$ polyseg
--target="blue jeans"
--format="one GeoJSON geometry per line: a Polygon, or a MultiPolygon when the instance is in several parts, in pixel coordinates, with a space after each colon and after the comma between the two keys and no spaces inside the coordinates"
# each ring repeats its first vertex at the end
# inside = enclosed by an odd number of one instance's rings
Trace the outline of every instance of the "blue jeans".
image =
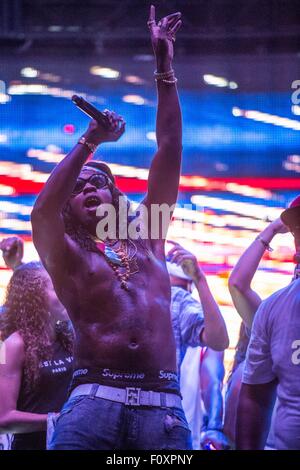
{"type": "Polygon", "coordinates": [[[191,450],[191,434],[183,410],[179,408],[137,407],[131,407],[123,404],[92,396],[77,396],[66,402],[56,423],[53,437],[50,446],[50,450],[123,450],[127,449],[136,450],[191,450]]]}

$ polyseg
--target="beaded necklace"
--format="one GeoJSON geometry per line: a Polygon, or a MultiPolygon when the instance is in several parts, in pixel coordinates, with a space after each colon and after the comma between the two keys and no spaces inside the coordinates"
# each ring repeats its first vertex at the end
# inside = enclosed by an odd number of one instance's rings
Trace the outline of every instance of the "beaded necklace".
{"type": "Polygon", "coordinates": [[[105,259],[110,266],[114,272],[121,285],[122,289],[129,291],[128,280],[130,276],[140,271],[136,260],[137,248],[135,244],[132,240],[128,239],[129,244],[124,240],[118,241],[120,240],[101,242],[96,242],[97,247],[102,254],[104,255],[105,259]],[[133,247],[133,252],[134,253],[130,254],[129,242],[133,247]],[[112,247],[119,242],[121,244],[116,248],[112,247]]]}

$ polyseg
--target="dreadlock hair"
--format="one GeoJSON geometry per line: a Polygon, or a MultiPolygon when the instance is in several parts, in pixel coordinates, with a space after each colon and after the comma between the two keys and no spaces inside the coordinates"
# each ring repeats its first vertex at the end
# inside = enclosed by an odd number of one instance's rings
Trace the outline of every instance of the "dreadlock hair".
{"type": "MultiPolygon", "coordinates": [[[[1,316],[1,339],[4,340],[17,331],[23,339],[25,352],[25,359],[23,372],[24,386],[26,391],[30,391],[35,387],[39,380],[40,370],[39,366],[41,361],[51,358],[53,353],[53,326],[49,320],[49,313],[46,296],[46,284],[45,271],[41,263],[31,262],[23,265],[15,270],[10,280],[6,290],[6,295],[4,307],[4,312],[1,316]]],[[[73,348],[73,334],[67,325],[67,322],[59,322],[66,325],[60,325],[60,331],[55,331],[57,339],[68,353],[72,354],[73,348]]]]}
{"type": "MultiPolygon", "coordinates": [[[[62,212],[66,233],[82,248],[86,250],[98,253],[98,250],[95,241],[87,229],[81,224],[78,221],[75,217],[72,211],[71,206],[68,200],[62,212]]],[[[109,187],[112,197],[112,203],[116,210],[117,219],[118,221],[119,207],[119,197],[126,197],[115,185],[115,179],[108,165],[101,161],[92,160],[86,163],[84,166],[90,168],[102,171],[106,174],[109,180],[109,187]]],[[[131,207],[129,202],[127,199],[127,208],[131,207]]]]}

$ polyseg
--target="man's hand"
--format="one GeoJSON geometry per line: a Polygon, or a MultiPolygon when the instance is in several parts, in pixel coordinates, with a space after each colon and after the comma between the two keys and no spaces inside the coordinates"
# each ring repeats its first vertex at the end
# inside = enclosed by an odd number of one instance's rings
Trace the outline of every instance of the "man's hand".
{"type": "Polygon", "coordinates": [[[195,283],[199,282],[201,278],[205,280],[205,276],[203,272],[200,268],[197,261],[196,257],[191,253],[185,249],[179,244],[172,241],[168,241],[168,243],[174,244],[174,247],[167,253],[171,263],[175,263],[181,267],[186,275],[190,277],[195,283]]]}
{"type": "Polygon", "coordinates": [[[125,126],[126,124],[123,118],[119,115],[112,111],[106,110],[104,112],[108,118],[109,122],[109,127],[106,129],[99,123],[95,120],[91,120],[88,128],[84,135],[88,142],[98,145],[105,142],[114,142],[118,140],[122,136],[125,131],[125,126]]]}
{"type": "Polygon", "coordinates": [[[223,432],[216,430],[208,430],[200,434],[202,435],[201,436],[200,443],[202,449],[208,449],[208,447],[211,447],[211,449],[218,450],[227,450],[231,449],[231,446],[228,439],[227,438],[223,433],[223,432]]]}
{"type": "Polygon", "coordinates": [[[8,268],[13,269],[17,268],[21,264],[24,252],[24,247],[23,240],[18,237],[10,237],[3,239],[0,243],[0,248],[3,253],[3,258],[5,263],[8,268]]]}
{"type": "Polygon", "coordinates": [[[179,12],[169,15],[163,18],[156,24],[155,15],[155,7],[151,4],[149,18],[147,23],[150,31],[152,44],[155,56],[157,60],[159,72],[163,71],[165,70],[160,70],[161,66],[170,65],[173,59],[174,53],[174,49],[173,44],[175,41],[175,36],[180,27],[182,23],[181,19],[181,13],[179,12]]]}
{"type": "Polygon", "coordinates": [[[282,233],[287,233],[289,232],[289,228],[283,223],[280,217],[274,221],[270,224],[270,228],[271,226],[275,234],[282,233]]]}

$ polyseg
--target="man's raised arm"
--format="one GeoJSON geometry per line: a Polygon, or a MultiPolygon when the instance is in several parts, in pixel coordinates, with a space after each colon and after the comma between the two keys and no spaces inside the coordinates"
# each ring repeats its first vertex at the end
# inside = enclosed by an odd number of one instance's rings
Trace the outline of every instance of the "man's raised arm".
{"type": "Polygon", "coordinates": [[[258,308],[261,303],[261,299],[257,293],[251,288],[251,284],[260,262],[266,250],[275,235],[279,233],[285,233],[289,230],[284,225],[280,218],[274,221],[265,228],[261,233],[251,244],[242,255],[235,266],[229,278],[229,289],[235,308],[248,328],[251,329],[255,314],[258,308]]]}
{"type": "Polygon", "coordinates": [[[68,248],[70,248],[70,239],[66,236],[62,213],[63,208],[70,197],[73,190],[82,167],[91,153],[100,143],[118,140],[123,133],[125,128],[125,124],[121,118],[115,114],[107,111],[107,115],[109,119],[110,125],[108,131],[95,121],[92,120],[87,130],[83,136],[86,143],[78,143],[64,159],[56,166],[38,197],[35,203],[31,216],[34,244],[44,264],[48,271],[53,271],[58,266],[63,266],[68,248]]]}
{"type": "Polygon", "coordinates": [[[157,65],[155,76],[157,84],[158,96],[158,105],[156,127],[156,134],[158,149],[150,168],[148,183],[148,192],[144,202],[150,209],[150,204],[159,204],[166,203],[171,206],[176,202],[177,197],[181,165],[182,143],[182,132],[181,113],[177,91],[175,75],[172,69],[173,53],[173,47],[175,39],[175,35],[181,24],[181,13],[175,13],[164,18],[157,23],[155,19],[155,7],[151,6],[148,24],[150,30],[152,43],[157,65]]]}

